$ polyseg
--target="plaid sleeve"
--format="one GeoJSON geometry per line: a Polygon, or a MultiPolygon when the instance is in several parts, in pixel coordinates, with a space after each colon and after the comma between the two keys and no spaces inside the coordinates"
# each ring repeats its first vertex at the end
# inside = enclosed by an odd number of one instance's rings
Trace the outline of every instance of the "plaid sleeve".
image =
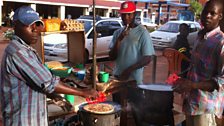
{"type": "MultiPolygon", "coordinates": [[[[219,45],[222,47],[221,50],[221,51],[218,58],[219,59],[218,62],[218,76],[217,76],[213,78],[217,83],[219,85],[220,89],[224,91],[224,46],[223,45],[219,45]]],[[[223,43],[224,43],[224,41],[220,42],[223,43]]]]}
{"type": "Polygon", "coordinates": [[[22,51],[21,50],[19,51],[13,55],[12,59],[15,70],[15,74],[16,73],[22,77],[22,79],[26,81],[26,84],[32,88],[38,89],[38,91],[41,91],[45,93],[50,93],[54,91],[54,88],[57,83],[58,85],[59,79],[60,78],[56,77],[52,76],[52,75],[48,69],[38,60],[36,55],[34,53],[30,52],[22,51]]]}

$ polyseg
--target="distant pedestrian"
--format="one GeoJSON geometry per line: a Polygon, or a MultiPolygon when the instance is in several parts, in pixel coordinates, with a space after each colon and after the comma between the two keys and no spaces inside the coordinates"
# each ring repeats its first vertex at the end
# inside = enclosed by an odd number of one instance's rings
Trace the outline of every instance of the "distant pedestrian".
{"type": "MultiPolygon", "coordinates": [[[[182,23],[181,25],[180,23],[179,30],[180,34],[176,36],[178,37],[177,38],[173,46],[173,48],[177,50],[181,53],[188,57],[189,59],[191,55],[190,52],[191,49],[188,41],[188,38],[187,38],[189,34],[190,29],[189,28],[188,24],[184,23],[182,23]]],[[[187,61],[182,61],[181,66],[181,72],[183,72],[182,77],[186,77],[187,73],[188,72],[184,72],[185,71],[188,69],[190,63],[187,61]]]]}
{"type": "MultiPolygon", "coordinates": [[[[224,32],[224,18],[223,18],[220,23],[220,27],[223,32],[224,32]]],[[[224,10],[222,14],[224,15],[224,10]]]]}
{"type": "Polygon", "coordinates": [[[13,24],[13,18],[14,12],[12,8],[11,11],[9,14],[10,26],[14,25],[13,24]]]}

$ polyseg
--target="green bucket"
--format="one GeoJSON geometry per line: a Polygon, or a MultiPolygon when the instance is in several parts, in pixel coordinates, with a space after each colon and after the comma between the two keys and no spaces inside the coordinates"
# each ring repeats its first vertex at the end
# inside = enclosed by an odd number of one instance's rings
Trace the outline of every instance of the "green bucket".
{"type": "Polygon", "coordinates": [[[74,97],[74,95],[65,95],[65,99],[73,105],[75,100],[74,97]]]}

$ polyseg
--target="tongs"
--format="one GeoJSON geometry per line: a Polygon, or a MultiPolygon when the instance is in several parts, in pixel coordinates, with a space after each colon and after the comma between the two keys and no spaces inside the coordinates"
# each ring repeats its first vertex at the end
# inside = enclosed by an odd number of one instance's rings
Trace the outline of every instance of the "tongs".
{"type": "Polygon", "coordinates": [[[175,72],[169,75],[169,76],[166,81],[167,84],[173,85],[175,81],[176,82],[180,77],[181,79],[181,76],[190,70],[190,67],[180,73],[178,74],[175,72]]]}
{"type": "Polygon", "coordinates": [[[102,92],[97,93],[100,95],[98,97],[94,99],[88,98],[86,98],[86,102],[89,104],[94,104],[106,101],[107,98],[105,97],[108,95],[110,95],[102,92]]]}
{"type": "MultiPolygon", "coordinates": [[[[86,87],[85,87],[79,84],[79,82],[77,82],[72,79],[64,78],[66,79],[61,80],[66,83],[72,82],[70,83],[72,83],[71,86],[74,87],[72,86],[76,85],[76,87],[81,89],[88,88],[86,87]]],[[[81,82],[81,81],[80,80],[80,82],[81,82]]]]}
{"type": "Polygon", "coordinates": [[[175,73],[174,73],[170,75],[169,76],[166,80],[166,83],[170,85],[173,85],[175,81],[176,82],[179,78],[182,78],[179,76],[175,73]]]}

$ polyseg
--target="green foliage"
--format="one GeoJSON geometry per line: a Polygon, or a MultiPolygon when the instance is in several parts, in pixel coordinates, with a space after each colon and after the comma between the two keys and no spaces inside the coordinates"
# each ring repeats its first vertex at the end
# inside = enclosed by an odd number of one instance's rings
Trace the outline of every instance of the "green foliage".
{"type": "Polygon", "coordinates": [[[6,39],[10,39],[11,40],[14,34],[14,30],[13,29],[9,29],[3,33],[3,35],[6,39]]]}
{"type": "Polygon", "coordinates": [[[190,9],[193,13],[194,11],[194,13],[196,17],[196,19],[200,18],[200,15],[203,9],[203,8],[202,4],[194,0],[191,0],[190,5],[190,9]]]}

